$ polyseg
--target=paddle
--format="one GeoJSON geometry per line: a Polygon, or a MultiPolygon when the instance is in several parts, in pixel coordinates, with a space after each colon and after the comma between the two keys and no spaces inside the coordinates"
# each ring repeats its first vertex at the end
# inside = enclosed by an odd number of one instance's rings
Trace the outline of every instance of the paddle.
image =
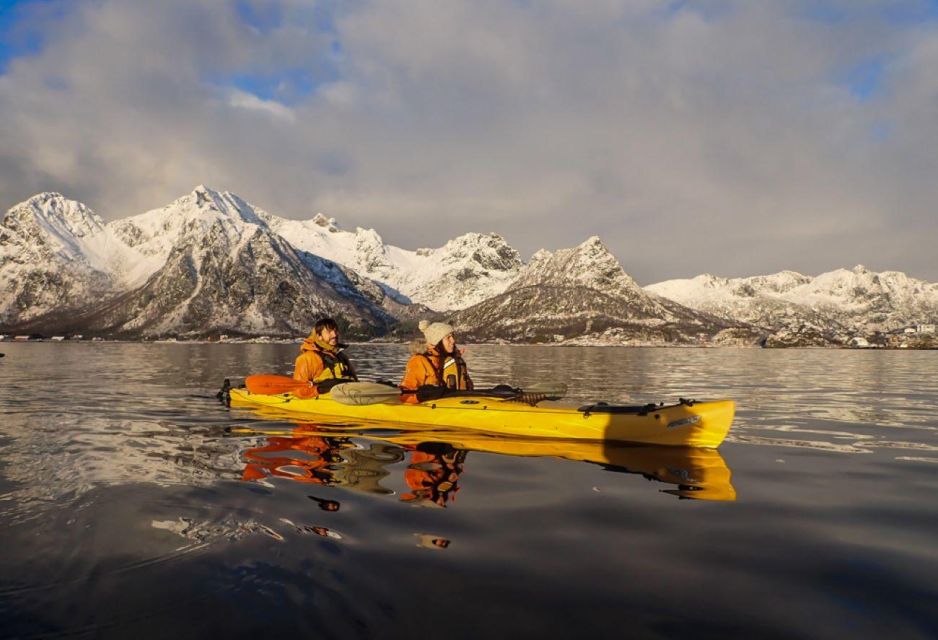
{"type": "Polygon", "coordinates": [[[418,401],[423,402],[448,397],[490,397],[533,404],[548,399],[558,399],[566,393],[567,387],[565,383],[545,383],[533,385],[521,390],[504,385],[489,389],[463,390],[454,390],[433,386],[425,386],[413,391],[402,391],[396,387],[380,383],[358,382],[338,384],[330,390],[331,399],[340,403],[350,405],[367,405],[393,401],[406,394],[416,394],[418,401]]]}
{"type": "Polygon", "coordinates": [[[269,395],[274,395],[286,393],[292,393],[298,397],[312,397],[319,394],[311,383],[297,380],[286,376],[271,374],[257,374],[246,377],[245,385],[250,393],[269,395]]]}

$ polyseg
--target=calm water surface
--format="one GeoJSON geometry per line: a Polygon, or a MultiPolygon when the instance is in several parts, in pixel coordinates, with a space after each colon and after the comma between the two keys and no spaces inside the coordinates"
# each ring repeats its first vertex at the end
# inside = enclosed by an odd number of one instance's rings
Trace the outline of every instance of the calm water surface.
{"type": "MultiPolygon", "coordinates": [[[[291,637],[344,638],[617,637],[934,638],[938,629],[938,353],[806,350],[568,348],[472,346],[465,356],[479,385],[567,380],[572,402],[603,399],[632,402],[729,397],[738,401],[738,414],[729,439],[716,453],[600,445],[550,446],[457,434],[301,423],[223,407],[213,396],[223,379],[260,371],[289,373],[298,345],[219,345],[84,343],[0,345],[0,504],[0,637],[291,637]]],[[[349,354],[368,377],[399,377],[407,354],[401,345],[354,345],[349,354]]]]}

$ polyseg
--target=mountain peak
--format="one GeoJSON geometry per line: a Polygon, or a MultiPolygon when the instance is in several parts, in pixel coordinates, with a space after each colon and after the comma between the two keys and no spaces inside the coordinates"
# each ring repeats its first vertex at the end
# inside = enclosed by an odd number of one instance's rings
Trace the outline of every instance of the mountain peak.
{"type": "Polygon", "coordinates": [[[518,289],[534,285],[545,285],[550,284],[568,286],[574,283],[579,286],[595,289],[615,295],[631,297],[641,290],[634,281],[624,270],[618,261],[597,236],[592,236],[578,246],[553,252],[541,250],[534,254],[515,282],[511,283],[510,289],[518,289]]]}
{"type": "Polygon", "coordinates": [[[70,201],[59,192],[42,192],[32,196],[22,203],[20,204],[39,204],[57,200],[62,201],[70,201]]]}
{"type": "Polygon", "coordinates": [[[211,195],[218,196],[222,194],[218,191],[209,187],[204,184],[199,184],[192,190],[191,195],[211,195]]]}
{"type": "Polygon", "coordinates": [[[8,210],[11,212],[15,210],[34,208],[37,210],[63,209],[71,205],[87,209],[85,205],[77,201],[72,200],[66,197],[62,193],[49,191],[38,193],[15,205],[8,210]]]}
{"type": "Polygon", "coordinates": [[[223,200],[225,195],[231,195],[219,192],[203,184],[199,184],[188,194],[176,200],[175,203],[185,203],[192,202],[198,207],[205,205],[218,207],[219,203],[223,200]]]}
{"type": "Polygon", "coordinates": [[[265,226],[268,215],[229,191],[220,192],[200,183],[188,194],[177,199],[165,207],[132,217],[126,220],[143,220],[147,217],[154,216],[161,218],[208,222],[219,217],[226,219],[237,225],[243,223],[265,226]]]}
{"type": "Polygon", "coordinates": [[[101,232],[104,222],[85,204],[68,198],[57,192],[42,192],[31,197],[8,210],[1,220],[5,224],[38,224],[47,232],[59,237],[67,243],[70,236],[79,238],[101,232]]]}
{"type": "Polygon", "coordinates": [[[334,232],[338,231],[338,227],[336,223],[336,219],[333,217],[328,217],[323,214],[318,212],[312,219],[311,222],[317,226],[325,228],[330,232],[334,232]]]}

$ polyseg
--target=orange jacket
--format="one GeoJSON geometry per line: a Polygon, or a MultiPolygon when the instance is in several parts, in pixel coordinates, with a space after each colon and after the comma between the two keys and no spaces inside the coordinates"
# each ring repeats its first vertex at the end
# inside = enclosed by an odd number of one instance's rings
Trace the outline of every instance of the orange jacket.
{"type": "Polygon", "coordinates": [[[307,337],[301,345],[301,354],[296,358],[293,379],[301,381],[312,381],[318,383],[325,379],[346,379],[353,380],[357,379],[354,369],[344,354],[319,341],[307,337]]]}
{"type": "MultiPolygon", "coordinates": [[[[445,359],[435,348],[429,348],[423,353],[413,355],[408,362],[403,378],[399,386],[404,390],[413,391],[424,385],[442,386],[465,390],[473,388],[473,384],[469,376],[465,362],[458,353],[445,359]],[[451,376],[455,376],[455,385],[448,384],[451,376]]],[[[416,396],[412,394],[402,396],[406,402],[417,403],[416,396]]]]}

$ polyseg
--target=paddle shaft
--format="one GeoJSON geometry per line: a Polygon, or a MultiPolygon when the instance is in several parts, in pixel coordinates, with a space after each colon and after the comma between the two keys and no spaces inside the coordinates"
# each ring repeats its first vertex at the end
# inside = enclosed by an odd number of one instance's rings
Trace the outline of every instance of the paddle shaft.
{"type": "MultiPolygon", "coordinates": [[[[402,390],[394,386],[369,383],[348,382],[340,383],[346,393],[333,394],[333,398],[342,403],[369,404],[391,401],[403,395],[416,395],[418,402],[424,402],[449,397],[488,397],[506,400],[520,400],[528,402],[536,402],[546,399],[555,399],[565,393],[567,385],[537,385],[527,390],[513,388],[505,385],[491,389],[459,390],[427,385],[414,390],[402,390]]],[[[249,392],[266,395],[274,395],[289,393],[306,398],[315,396],[319,393],[314,384],[275,374],[256,374],[245,378],[245,385],[249,392]]]]}
{"type": "Polygon", "coordinates": [[[513,388],[506,385],[490,389],[459,390],[427,385],[414,390],[401,390],[393,386],[376,383],[352,383],[340,384],[332,390],[331,399],[343,404],[360,405],[375,404],[394,400],[403,395],[415,395],[419,403],[451,397],[485,397],[510,401],[515,400],[532,403],[547,399],[557,399],[566,393],[566,384],[536,385],[526,390],[513,388]]]}

